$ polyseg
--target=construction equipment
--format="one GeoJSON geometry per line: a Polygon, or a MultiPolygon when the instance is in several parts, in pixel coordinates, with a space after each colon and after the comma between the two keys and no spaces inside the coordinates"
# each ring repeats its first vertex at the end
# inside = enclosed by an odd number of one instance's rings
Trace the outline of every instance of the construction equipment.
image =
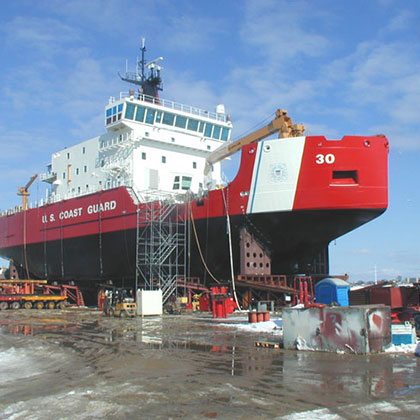
{"type": "Polygon", "coordinates": [[[78,287],[73,285],[62,284],[58,284],[50,285],[44,284],[46,285],[42,285],[42,290],[45,295],[56,295],[58,294],[67,298],[67,302],[69,306],[74,306],[81,307],[85,306],[84,298],[82,293],[78,287]]]}
{"type": "Polygon", "coordinates": [[[29,309],[33,308],[40,309],[52,309],[56,308],[60,309],[64,309],[66,305],[67,296],[44,294],[42,288],[46,281],[47,280],[16,280],[0,280],[0,310],[13,309],[15,310],[21,308],[29,309]],[[40,288],[39,292],[35,292],[35,288],[40,288]]]}
{"type": "Polygon", "coordinates": [[[108,290],[105,291],[105,298],[103,304],[103,311],[106,316],[126,318],[127,317],[135,317],[137,313],[137,306],[132,296],[130,296],[130,291],[126,289],[122,288],[117,288],[112,286],[108,286],[108,290]]]}
{"type": "Polygon", "coordinates": [[[18,190],[17,195],[22,197],[22,210],[27,210],[28,208],[28,197],[30,194],[28,190],[29,190],[29,188],[35,180],[37,178],[38,174],[34,174],[30,179],[27,184],[23,187],[18,187],[18,190]]]}
{"type": "Polygon", "coordinates": [[[300,124],[292,124],[291,118],[287,115],[287,111],[283,109],[278,109],[273,120],[267,125],[235,141],[224,145],[213,152],[207,157],[204,171],[204,175],[208,175],[212,168],[212,165],[230,156],[239,150],[244,146],[250,143],[259,141],[277,132],[278,132],[278,138],[284,138],[301,136],[306,128],[300,124]]]}

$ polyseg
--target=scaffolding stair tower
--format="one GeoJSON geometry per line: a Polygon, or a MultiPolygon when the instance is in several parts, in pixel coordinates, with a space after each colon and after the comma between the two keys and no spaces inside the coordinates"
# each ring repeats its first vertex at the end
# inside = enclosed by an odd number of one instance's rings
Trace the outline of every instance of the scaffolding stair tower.
{"type": "Polygon", "coordinates": [[[137,211],[136,277],[136,288],[141,287],[151,290],[162,289],[162,300],[164,304],[177,289],[177,278],[186,276],[187,243],[187,225],[185,216],[187,213],[184,207],[188,204],[176,202],[171,194],[158,191],[148,191],[140,194],[140,204],[137,211]]]}

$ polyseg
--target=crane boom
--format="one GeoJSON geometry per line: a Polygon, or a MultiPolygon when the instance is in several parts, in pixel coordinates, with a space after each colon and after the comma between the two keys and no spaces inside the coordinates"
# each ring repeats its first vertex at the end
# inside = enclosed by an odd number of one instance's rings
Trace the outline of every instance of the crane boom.
{"type": "Polygon", "coordinates": [[[18,196],[22,196],[22,209],[27,211],[28,207],[28,198],[27,198],[30,194],[28,190],[29,190],[29,188],[35,180],[37,178],[38,174],[34,174],[30,179],[27,184],[23,187],[18,187],[18,191],[17,194],[18,196]]]}
{"type": "Polygon", "coordinates": [[[204,175],[206,175],[210,172],[212,165],[230,156],[239,150],[245,145],[250,143],[259,141],[277,132],[279,133],[278,138],[296,137],[302,135],[305,129],[304,125],[296,124],[292,124],[291,118],[287,115],[287,111],[282,109],[277,109],[275,118],[270,123],[263,127],[233,142],[224,145],[213,152],[207,157],[204,171],[204,175]]]}

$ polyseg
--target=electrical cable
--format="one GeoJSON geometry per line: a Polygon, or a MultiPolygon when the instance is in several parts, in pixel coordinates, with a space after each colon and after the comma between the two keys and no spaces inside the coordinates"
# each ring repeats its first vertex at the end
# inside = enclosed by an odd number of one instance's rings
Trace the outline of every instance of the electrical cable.
{"type": "Polygon", "coordinates": [[[224,193],[224,189],[221,190],[221,191],[226,212],[227,223],[228,233],[229,243],[230,265],[231,271],[232,285],[235,301],[238,307],[238,309],[241,313],[242,310],[239,304],[236,291],[235,277],[234,273],[233,256],[232,246],[231,231],[230,219],[229,215],[226,201],[224,193]]]}
{"type": "Polygon", "coordinates": [[[24,221],[23,226],[23,232],[24,250],[24,256],[25,268],[28,281],[30,279],[29,274],[27,258],[27,248],[26,231],[26,227],[27,223],[26,218],[27,210],[23,210],[23,217],[24,221]]]}
{"type": "Polygon", "coordinates": [[[192,209],[190,206],[190,218],[192,222],[193,229],[197,245],[200,256],[203,264],[208,273],[211,277],[214,280],[218,283],[220,284],[220,282],[212,273],[208,267],[203,256],[199,240],[196,229],[195,222],[193,215],[192,209]]]}

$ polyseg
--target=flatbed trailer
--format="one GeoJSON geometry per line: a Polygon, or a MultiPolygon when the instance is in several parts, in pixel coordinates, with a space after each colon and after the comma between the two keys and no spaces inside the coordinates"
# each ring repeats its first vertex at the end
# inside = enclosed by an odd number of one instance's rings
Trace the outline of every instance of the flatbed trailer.
{"type": "Polygon", "coordinates": [[[55,302],[55,307],[59,307],[60,301],[66,301],[65,303],[70,306],[84,306],[84,299],[82,294],[77,286],[64,284],[55,284],[51,285],[47,284],[47,280],[17,279],[0,280],[0,309],[7,309],[6,303],[20,302],[14,303],[13,308],[17,310],[19,303],[21,307],[29,308],[31,307],[41,308],[41,302],[43,302],[45,308],[53,308],[55,302]],[[16,296],[23,297],[17,300],[16,296]],[[32,306],[30,304],[32,301],[32,306]]]}
{"type": "Polygon", "coordinates": [[[56,309],[54,308],[63,309],[66,307],[66,296],[48,295],[36,295],[14,294],[4,294],[0,296],[0,310],[13,309],[17,309],[22,308],[29,309],[33,308],[40,309],[56,309]]]}

